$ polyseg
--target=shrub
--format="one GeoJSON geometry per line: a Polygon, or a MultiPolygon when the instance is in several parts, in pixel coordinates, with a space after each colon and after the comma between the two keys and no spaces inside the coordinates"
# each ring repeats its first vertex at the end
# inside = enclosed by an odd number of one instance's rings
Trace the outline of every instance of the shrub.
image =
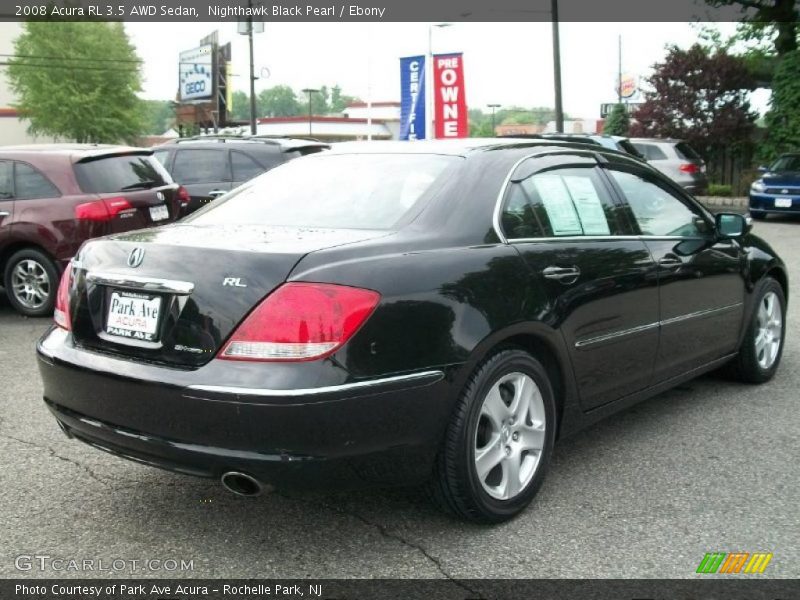
{"type": "Polygon", "coordinates": [[[732,194],[732,186],[725,184],[712,184],[714,183],[708,185],[708,196],[730,197],[732,194]]]}

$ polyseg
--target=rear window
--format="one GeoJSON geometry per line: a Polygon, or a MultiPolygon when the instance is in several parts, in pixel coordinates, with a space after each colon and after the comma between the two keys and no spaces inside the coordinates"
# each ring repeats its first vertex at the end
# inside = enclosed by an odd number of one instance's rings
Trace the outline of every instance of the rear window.
{"type": "Polygon", "coordinates": [[[663,150],[654,144],[634,143],[633,145],[638,152],[647,160],[665,160],[667,157],[663,150]]]}
{"type": "Polygon", "coordinates": [[[257,224],[271,226],[363,229],[391,229],[407,215],[445,175],[445,170],[461,161],[458,157],[435,155],[395,154],[335,155],[321,154],[286,163],[258,177],[217,202],[187,218],[196,224],[257,224]]]}
{"type": "Polygon", "coordinates": [[[676,152],[680,158],[688,160],[702,160],[702,158],[688,143],[680,142],[675,145],[676,152]]]}
{"type": "Polygon", "coordinates": [[[74,168],[79,187],[86,193],[111,193],[139,189],[146,189],[172,183],[170,176],[159,162],[149,155],[116,155],[75,163],[74,168]]]}

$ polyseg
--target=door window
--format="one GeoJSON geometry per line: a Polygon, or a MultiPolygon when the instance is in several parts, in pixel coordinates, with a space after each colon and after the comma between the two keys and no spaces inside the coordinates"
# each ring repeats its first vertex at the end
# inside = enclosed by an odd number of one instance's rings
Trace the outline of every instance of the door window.
{"type": "Polygon", "coordinates": [[[627,200],[642,235],[657,236],[702,237],[701,228],[705,222],[700,215],[691,209],[675,195],[653,182],[638,175],[622,171],[610,170],[609,172],[621,189],[627,200]]]}
{"type": "Polygon", "coordinates": [[[24,163],[15,163],[15,197],[19,199],[52,198],[60,196],[58,189],[43,175],[31,166],[24,163]]]}
{"type": "Polygon", "coordinates": [[[568,168],[537,173],[520,182],[510,184],[502,215],[502,226],[508,239],[573,236],[604,236],[621,234],[618,224],[617,213],[619,209],[610,199],[594,168],[568,168]]]}
{"type": "Polygon", "coordinates": [[[173,166],[173,177],[178,183],[185,184],[221,182],[229,180],[225,150],[193,149],[182,149],[177,151],[173,166]]]}
{"type": "Polygon", "coordinates": [[[667,156],[662,149],[655,145],[651,144],[634,143],[634,147],[643,155],[646,160],[666,160],[667,156]]]}
{"type": "Polygon", "coordinates": [[[9,199],[13,197],[12,163],[7,161],[0,161],[0,200],[9,199]]]}
{"type": "Polygon", "coordinates": [[[266,170],[250,157],[242,152],[232,151],[231,156],[231,160],[233,172],[233,180],[237,182],[244,182],[262,173],[266,170]]]}

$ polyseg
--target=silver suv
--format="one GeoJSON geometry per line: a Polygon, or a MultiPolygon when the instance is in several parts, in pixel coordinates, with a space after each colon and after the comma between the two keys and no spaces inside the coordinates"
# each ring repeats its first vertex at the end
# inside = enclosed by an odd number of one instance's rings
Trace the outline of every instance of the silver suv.
{"type": "Polygon", "coordinates": [[[698,153],[685,141],[670,139],[640,138],[631,138],[630,141],[636,149],[652,166],[660,171],[691,193],[697,195],[706,193],[708,186],[705,163],[698,153]]]}

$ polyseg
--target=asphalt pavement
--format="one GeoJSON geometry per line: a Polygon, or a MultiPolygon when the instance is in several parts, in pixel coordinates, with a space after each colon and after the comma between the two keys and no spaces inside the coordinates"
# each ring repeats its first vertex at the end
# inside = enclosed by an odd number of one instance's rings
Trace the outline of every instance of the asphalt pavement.
{"type": "Polygon", "coordinates": [[[0,299],[0,497],[3,525],[0,531],[0,577],[106,577],[439,578],[509,577],[552,578],[693,578],[705,552],[764,551],[775,554],[763,577],[800,578],[800,434],[800,350],[798,294],[800,243],[800,220],[771,220],[754,226],[790,264],[791,291],[784,361],[774,381],[762,386],[746,386],[709,375],[634,407],[558,444],[545,486],[530,508],[514,521],[495,527],[469,526],[436,511],[416,489],[339,493],[275,493],[257,498],[235,497],[213,481],[195,479],[128,462],[65,438],[43,404],[34,353],[34,341],[48,328],[48,320],[22,318],[0,299]],[[80,571],[52,560],[93,560],[93,570],[80,571]],[[169,560],[187,562],[184,572],[169,560]],[[167,561],[143,566],[143,560],[167,561]]]}

